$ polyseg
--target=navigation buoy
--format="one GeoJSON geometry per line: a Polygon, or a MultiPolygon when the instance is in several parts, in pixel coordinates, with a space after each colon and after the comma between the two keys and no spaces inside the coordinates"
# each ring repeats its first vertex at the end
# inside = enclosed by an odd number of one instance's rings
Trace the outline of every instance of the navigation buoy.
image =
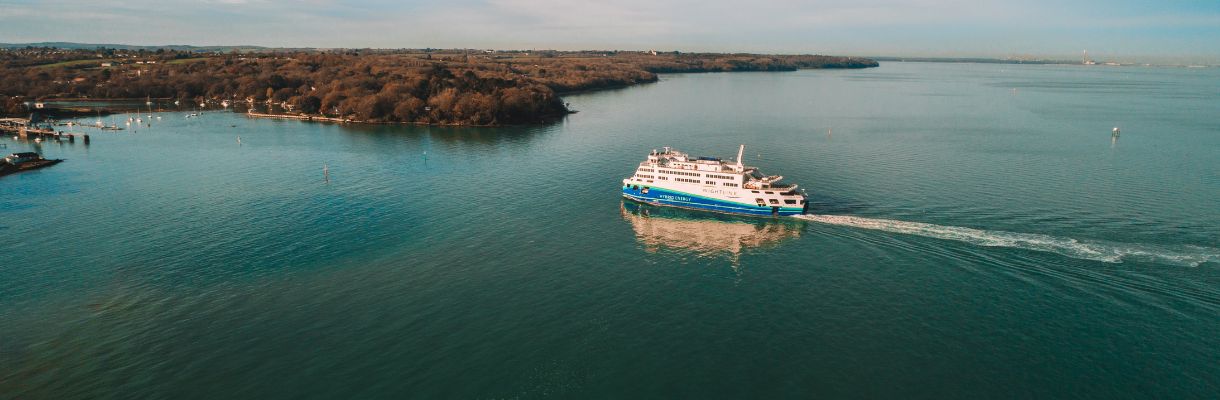
{"type": "Polygon", "coordinates": [[[237,138],[237,144],[239,144],[239,147],[242,143],[241,138],[239,135],[237,138]]]}

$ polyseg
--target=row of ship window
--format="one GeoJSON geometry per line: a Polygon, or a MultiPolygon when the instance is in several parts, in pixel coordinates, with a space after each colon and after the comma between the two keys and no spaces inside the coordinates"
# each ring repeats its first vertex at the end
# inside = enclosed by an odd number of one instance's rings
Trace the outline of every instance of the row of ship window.
{"type": "MultiPolygon", "coordinates": [[[[786,204],[791,205],[798,204],[798,200],[792,199],[786,199],[782,201],[786,204]]],[[[779,204],[777,199],[772,198],[768,200],[770,204],[779,204]]],[[[760,198],[756,198],[756,202],[760,205],[764,205],[764,199],[760,198]]],[[[800,200],[799,203],[804,205],[804,200],[800,200]]]]}
{"type": "Polygon", "coordinates": [[[699,177],[704,177],[718,179],[731,180],[735,180],[736,178],[732,176],[709,174],[704,175],[699,173],[678,171],[655,171],[650,168],[642,168],[638,168],[638,172],[645,172],[649,173],[658,172],[662,174],[667,174],[688,176],[699,177]]]}
{"type": "MultiPolygon", "coordinates": [[[[696,179],[678,178],[674,178],[674,180],[679,182],[696,183],[700,183],[700,180],[696,179]]],[[[646,179],[654,179],[652,175],[640,174],[637,173],[635,176],[639,178],[646,179]]],[[[721,185],[728,187],[737,187],[740,186],[736,183],[726,182],[722,182],[721,185]]],[[[655,179],[661,180],[667,180],[670,178],[663,176],[657,176],[655,179]]],[[[703,181],[704,184],[709,185],[714,185],[717,183],[713,181],[703,181]]],[[[756,193],[758,191],[753,191],[756,193]]],[[[772,192],[768,192],[769,194],[772,192]]]]}

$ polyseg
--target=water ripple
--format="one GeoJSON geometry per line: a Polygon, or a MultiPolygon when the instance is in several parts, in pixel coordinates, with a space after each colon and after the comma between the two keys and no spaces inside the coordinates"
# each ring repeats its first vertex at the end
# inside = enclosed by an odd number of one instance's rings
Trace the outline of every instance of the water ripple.
{"type": "Polygon", "coordinates": [[[1003,247],[1048,252],[1074,258],[1112,263],[1132,261],[1195,267],[1208,262],[1220,262],[1220,249],[1190,245],[1166,245],[1131,243],[1120,243],[1096,240],[1084,240],[1039,234],[988,230],[914,222],[840,215],[811,215],[796,216],[805,220],[829,224],[958,241],[986,247],[1003,247]]]}

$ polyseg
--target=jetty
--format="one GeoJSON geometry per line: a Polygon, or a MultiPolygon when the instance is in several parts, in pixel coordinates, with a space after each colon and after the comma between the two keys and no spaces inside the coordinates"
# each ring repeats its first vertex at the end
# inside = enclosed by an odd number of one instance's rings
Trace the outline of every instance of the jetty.
{"type": "Polygon", "coordinates": [[[41,140],[67,141],[73,144],[79,135],[87,145],[90,139],[88,134],[84,134],[78,135],[74,133],[66,133],[45,127],[41,128],[36,125],[31,125],[28,119],[20,118],[0,118],[0,132],[7,134],[15,134],[18,139],[25,140],[41,140]]]}

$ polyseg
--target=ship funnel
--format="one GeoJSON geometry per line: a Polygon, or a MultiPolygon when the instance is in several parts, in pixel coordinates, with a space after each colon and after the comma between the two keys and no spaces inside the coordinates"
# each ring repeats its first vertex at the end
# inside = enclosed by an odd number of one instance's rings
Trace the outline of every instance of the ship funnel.
{"type": "Polygon", "coordinates": [[[742,159],[744,151],[744,144],[743,144],[739,146],[739,149],[736,160],[737,160],[737,165],[740,169],[743,166],[742,161],[742,159]]]}

